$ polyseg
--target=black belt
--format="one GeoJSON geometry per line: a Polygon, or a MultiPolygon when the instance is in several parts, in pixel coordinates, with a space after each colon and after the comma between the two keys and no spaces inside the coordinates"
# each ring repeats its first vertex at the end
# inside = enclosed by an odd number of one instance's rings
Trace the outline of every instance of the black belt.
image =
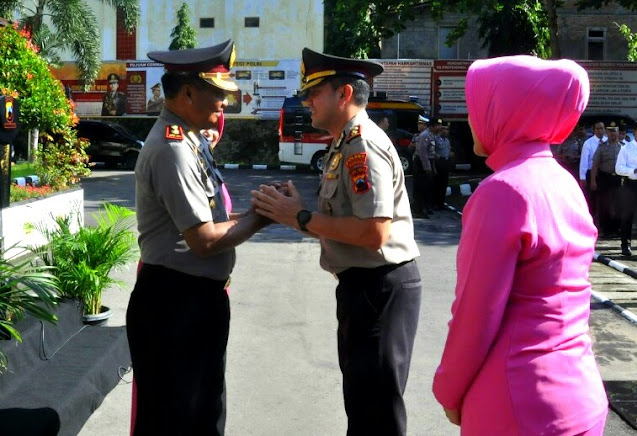
{"type": "Polygon", "coordinates": [[[358,278],[362,276],[365,277],[374,277],[383,276],[396,269],[410,262],[413,262],[413,260],[409,260],[398,264],[391,264],[383,265],[376,267],[372,268],[354,267],[349,268],[341,272],[336,274],[339,281],[358,278]]]}

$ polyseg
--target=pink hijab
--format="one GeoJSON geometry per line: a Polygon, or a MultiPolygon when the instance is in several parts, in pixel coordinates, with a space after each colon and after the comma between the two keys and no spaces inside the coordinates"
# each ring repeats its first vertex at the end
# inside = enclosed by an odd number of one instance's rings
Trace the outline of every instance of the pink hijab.
{"type": "Polygon", "coordinates": [[[513,160],[532,155],[550,153],[549,144],[562,143],[576,124],[587,105],[590,92],[588,75],[582,67],[570,60],[544,60],[530,56],[520,55],[474,61],[468,71],[466,81],[466,100],[473,129],[488,155],[487,164],[494,170],[513,160]]]}

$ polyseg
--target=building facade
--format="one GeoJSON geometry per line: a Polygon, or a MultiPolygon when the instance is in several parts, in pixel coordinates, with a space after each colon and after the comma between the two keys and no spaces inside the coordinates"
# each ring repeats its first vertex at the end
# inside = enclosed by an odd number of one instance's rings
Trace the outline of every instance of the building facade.
{"type": "MultiPolygon", "coordinates": [[[[146,59],[146,52],[157,50],[167,50],[172,39],[170,33],[177,23],[177,11],[185,1],[191,10],[191,25],[197,30],[198,47],[213,45],[229,38],[234,38],[239,59],[299,59],[303,46],[322,51],[324,34],[324,8],[321,0],[181,0],[140,0],[141,12],[139,24],[131,35],[126,32],[120,15],[112,6],[96,0],[87,0],[97,18],[101,32],[101,52],[103,61],[139,60],[146,59]]],[[[69,61],[74,60],[69,53],[63,55],[63,60],[69,61]]]]}
{"type": "MultiPolygon", "coordinates": [[[[558,9],[558,35],[562,57],[578,60],[626,61],[627,45],[616,24],[626,24],[637,33],[637,14],[617,6],[608,6],[599,10],[591,9],[577,11],[574,0],[566,0],[564,7],[558,9]]],[[[463,16],[458,14],[448,14],[439,22],[435,22],[426,6],[418,6],[416,10],[416,20],[406,23],[407,27],[404,31],[382,42],[382,58],[441,59],[474,59],[487,57],[488,53],[478,35],[478,25],[475,18],[471,19],[467,33],[452,47],[447,47],[444,43],[447,36],[463,16]]]]}

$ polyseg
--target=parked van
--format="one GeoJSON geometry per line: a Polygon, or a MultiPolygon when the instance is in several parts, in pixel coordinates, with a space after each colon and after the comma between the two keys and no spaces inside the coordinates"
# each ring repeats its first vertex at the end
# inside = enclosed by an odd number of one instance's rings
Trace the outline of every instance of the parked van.
{"type": "MultiPolygon", "coordinates": [[[[312,127],[310,110],[302,105],[300,98],[295,96],[286,98],[280,111],[279,128],[279,150],[278,157],[281,162],[303,165],[309,165],[314,171],[322,171],[324,167],[324,156],[333,139],[329,133],[312,127]]],[[[426,114],[424,108],[415,101],[405,101],[389,100],[381,96],[370,97],[367,107],[367,112],[371,119],[378,120],[385,115],[389,121],[389,127],[386,133],[394,144],[399,154],[404,171],[408,174],[411,170],[413,147],[411,147],[412,139],[417,132],[417,124],[418,116],[426,114]]]]}

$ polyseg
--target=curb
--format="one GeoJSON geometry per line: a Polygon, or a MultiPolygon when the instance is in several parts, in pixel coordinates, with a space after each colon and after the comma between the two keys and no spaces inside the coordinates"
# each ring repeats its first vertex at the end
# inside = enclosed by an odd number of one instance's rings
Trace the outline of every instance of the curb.
{"type": "Polygon", "coordinates": [[[218,164],[217,167],[221,169],[230,169],[234,170],[243,169],[266,170],[272,170],[295,171],[308,171],[308,167],[299,167],[295,165],[281,165],[249,164],[218,164]]]}
{"type": "MultiPolygon", "coordinates": [[[[592,291],[593,298],[600,303],[610,307],[632,323],[637,324],[637,315],[631,311],[613,302],[602,294],[592,291]]],[[[637,270],[631,268],[621,263],[611,259],[606,256],[602,255],[597,252],[595,252],[593,259],[598,262],[610,267],[633,278],[637,279],[637,270]]]]}
{"type": "Polygon", "coordinates": [[[453,195],[457,195],[468,196],[472,194],[480,183],[480,179],[475,181],[471,181],[470,183],[466,183],[457,185],[451,185],[447,187],[446,195],[448,196],[453,195]]]}

